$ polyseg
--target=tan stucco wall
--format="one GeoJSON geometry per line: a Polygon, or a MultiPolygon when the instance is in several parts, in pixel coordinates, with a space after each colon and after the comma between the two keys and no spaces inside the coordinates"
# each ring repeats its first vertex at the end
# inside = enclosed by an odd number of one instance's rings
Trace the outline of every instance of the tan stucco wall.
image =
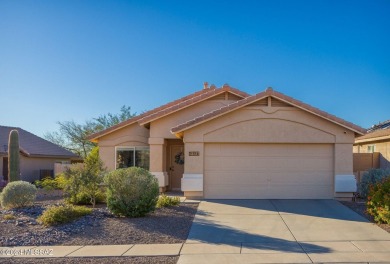
{"type": "Polygon", "coordinates": [[[166,154],[165,156],[167,149],[167,140],[162,138],[151,138],[149,139],[150,151],[150,171],[153,172],[166,172],[166,154]]]}
{"type": "MultiPolygon", "coordinates": [[[[32,182],[36,180],[39,180],[40,176],[40,170],[54,170],[54,164],[57,162],[61,163],[66,161],[70,162],[70,159],[56,158],[30,157],[22,156],[21,154],[20,159],[20,163],[21,179],[25,181],[32,182]]],[[[2,173],[3,171],[3,166],[8,166],[7,164],[3,164],[3,158],[1,155],[0,160],[0,173],[3,177],[2,173]]]]}
{"type": "Polygon", "coordinates": [[[100,138],[98,143],[99,147],[99,153],[100,157],[104,163],[108,170],[115,170],[115,147],[120,146],[148,146],[149,130],[145,128],[138,125],[138,123],[135,123],[124,128],[116,131],[100,138]]]}
{"type": "Polygon", "coordinates": [[[352,174],[352,144],[354,141],[354,133],[329,121],[323,119],[299,109],[290,107],[270,109],[267,107],[248,107],[225,115],[193,128],[184,132],[184,139],[186,151],[186,158],[185,173],[203,173],[203,162],[199,162],[203,156],[197,157],[187,157],[189,151],[197,149],[202,152],[202,142],[223,142],[238,143],[242,142],[251,143],[331,143],[335,144],[335,156],[338,160],[335,165],[335,173],[348,173],[352,174]]]}
{"type": "MultiPolygon", "coordinates": [[[[40,175],[40,170],[54,170],[54,164],[57,162],[67,161],[67,159],[42,158],[34,158],[21,156],[20,160],[21,176],[22,180],[30,182],[32,182],[39,179],[40,175]]],[[[70,161],[69,158],[68,161],[70,161]]]]}
{"type": "Polygon", "coordinates": [[[353,150],[354,153],[368,153],[368,146],[375,145],[375,152],[379,152],[380,154],[379,158],[380,168],[390,168],[390,141],[386,142],[386,141],[379,141],[375,142],[371,142],[356,144],[354,145],[353,150]]]}
{"type": "Polygon", "coordinates": [[[150,150],[150,170],[152,174],[156,176],[159,180],[160,187],[167,186],[169,182],[168,179],[168,171],[169,167],[167,164],[168,160],[167,155],[167,151],[169,150],[168,141],[178,138],[170,132],[171,128],[198,116],[226,105],[234,101],[231,100],[210,99],[203,102],[197,103],[179,111],[158,119],[150,123],[150,136],[149,140],[150,150]]]}
{"type": "Polygon", "coordinates": [[[293,107],[275,107],[271,108],[265,107],[246,107],[246,108],[235,111],[193,128],[185,132],[184,142],[247,142],[249,141],[259,143],[271,142],[290,143],[354,143],[354,133],[329,121],[325,120],[307,112],[293,107]]]}
{"type": "Polygon", "coordinates": [[[151,122],[150,127],[150,137],[164,138],[171,139],[177,138],[170,132],[170,129],[180,124],[199,116],[203,114],[222,107],[228,104],[234,102],[230,100],[208,100],[191,106],[174,113],[151,122]]]}

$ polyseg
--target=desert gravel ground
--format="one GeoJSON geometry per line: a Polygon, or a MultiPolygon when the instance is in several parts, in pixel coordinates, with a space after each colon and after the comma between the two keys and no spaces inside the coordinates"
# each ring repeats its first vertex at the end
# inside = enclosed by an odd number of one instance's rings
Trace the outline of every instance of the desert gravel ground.
{"type": "MultiPolygon", "coordinates": [[[[375,223],[373,217],[366,212],[366,205],[364,201],[355,202],[349,201],[343,201],[342,204],[343,204],[359,214],[367,219],[372,222],[375,223]]],[[[390,233],[390,224],[377,224],[379,227],[390,233]]]]}
{"type": "Polygon", "coordinates": [[[73,222],[53,227],[44,227],[35,221],[45,208],[51,204],[49,201],[45,203],[38,203],[34,206],[30,208],[7,210],[0,210],[0,246],[4,246],[73,245],[104,245],[133,244],[172,243],[181,243],[186,241],[198,204],[196,203],[192,204],[182,203],[178,206],[166,207],[157,209],[145,217],[135,218],[131,218],[117,217],[113,215],[104,207],[94,209],[92,214],[81,218],[73,222]],[[4,216],[13,215],[14,219],[6,220],[4,216]]]}
{"type": "MultiPolygon", "coordinates": [[[[97,245],[169,243],[184,243],[187,237],[199,203],[182,203],[178,206],[167,207],[158,209],[145,217],[139,218],[129,218],[117,217],[111,214],[103,204],[94,209],[92,214],[70,223],[47,228],[39,224],[36,220],[45,208],[54,204],[60,204],[64,201],[56,199],[36,202],[34,206],[29,208],[10,210],[0,209],[0,246],[15,246],[32,245],[36,246],[73,245],[97,245]],[[14,215],[14,219],[5,219],[4,215],[14,215]]],[[[4,258],[0,259],[0,263],[32,263],[105,263],[109,264],[120,263],[165,263],[177,263],[178,257],[159,256],[157,257],[113,257],[91,258],[4,258]]]]}

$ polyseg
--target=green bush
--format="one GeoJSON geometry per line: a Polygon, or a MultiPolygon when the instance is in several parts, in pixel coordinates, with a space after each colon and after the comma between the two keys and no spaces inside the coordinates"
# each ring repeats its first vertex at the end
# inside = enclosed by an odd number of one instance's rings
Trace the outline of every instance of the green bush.
{"type": "Polygon", "coordinates": [[[9,183],[3,190],[0,195],[1,206],[8,209],[15,208],[23,207],[32,205],[35,200],[37,191],[36,187],[28,182],[22,181],[15,181],[9,183]]]}
{"type": "MultiPolygon", "coordinates": [[[[91,204],[91,200],[90,195],[85,192],[81,190],[80,190],[73,196],[71,196],[67,198],[66,199],[67,202],[72,204],[83,205],[91,204]]],[[[106,194],[102,187],[102,190],[97,191],[95,194],[95,203],[105,203],[106,201],[106,194]]]]}
{"type": "Polygon", "coordinates": [[[129,167],[131,168],[119,169],[111,172],[106,175],[105,180],[107,187],[107,206],[110,211],[116,215],[130,217],[140,217],[144,216],[148,213],[154,211],[158,199],[159,189],[157,179],[146,170],[141,168],[133,167],[129,167]]]}
{"type": "Polygon", "coordinates": [[[389,177],[390,177],[390,169],[372,169],[364,173],[360,183],[358,185],[358,192],[361,198],[367,198],[369,190],[370,185],[373,185],[377,183],[382,181],[382,179],[389,177]]]}
{"type": "Polygon", "coordinates": [[[380,182],[370,186],[367,202],[367,212],[374,217],[375,221],[379,223],[385,223],[390,224],[390,177],[386,177],[380,182]]]}
{"type": "Polygon", "coordinates": [[[171,206],[175,206],[179,204],[180,204],[180,198],[178,197],[173,197],[167,196],[164,194],[162,194],[158,199],[156,207],[158,208],[171,206]]]}
{"type": "Polygon", "coordinates": [[[86,158],[84,164],[75,164],[67,168],[64,174],[66,179],[64,189],[63,188],[66,201],[73,204],[82,204],[89,203],[95,206],[95,204],[104,200],[104,191],[102,191],[101,185],[103,182],[104,175],[106,172],[102,162],[99,157],[99,151],[98,147],[95,147],[86,158]]]}
{"type": "Polygon", "coordinates": [[[83,206],[77,206],[71,205],[67,204],[69,205],[52,206],[45,210],[42,215],[38,217],[37,221],[45,226],[48,226],[57,225],[65,223],[70,222],[76,219],[89,214],[92,212],[92,208],[87,208],[83,206]]]}
{"type": "Polygon", "coordinates": [[[62,174],[60,174],[55,177],[56,178],[47,177],[41,180],[36,180],[34,183],[35,186],[39,188],[42,188],[46,190],[61,190],[65,187],[66,183],[66,179],[64,175],[62,174]]]}

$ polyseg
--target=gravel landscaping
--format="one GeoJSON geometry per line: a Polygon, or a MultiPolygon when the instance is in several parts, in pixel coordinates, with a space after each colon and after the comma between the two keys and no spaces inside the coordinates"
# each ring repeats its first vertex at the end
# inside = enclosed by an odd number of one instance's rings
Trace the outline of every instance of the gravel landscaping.
{"type": "Polygon", "coordinates": [[[97,208],[93,209],[93,213],[70,223],[52,227],[45,227],[37,223],[36,219],[43,211],[48,206],[54,204],[61,204],[61,200],[49,201],[37,202],[33,207],[10,210],[0,210],[0,232],[2,235],[0,238],[0,246],[28,246],[32,245],[36,246],[43,245],[77,245],[132,244],[169,243],[181,243],[185,241],[188,235],[198,204],[182,203],[178,206],[161,208],[152,213],[146,217],[138,218],[128,218],[116,217],[109,212],[106,207],[97,208]],[[11,214],[13,219],[8,219],[11,214]]]}
{"type": "MultiPolygon", "coordinates": [[[[348,207],[362,216],[369,220],[370,222],[375,223],[373,217],[366,212],[366,205],[364,201],[353,202],[351,201],[343,201],[342,204],[348,207]]],[[[390,233],[390,225],[388,224],[377,224],[376,222],[376,226],[377,225],[386,231],[390,233]]]]}

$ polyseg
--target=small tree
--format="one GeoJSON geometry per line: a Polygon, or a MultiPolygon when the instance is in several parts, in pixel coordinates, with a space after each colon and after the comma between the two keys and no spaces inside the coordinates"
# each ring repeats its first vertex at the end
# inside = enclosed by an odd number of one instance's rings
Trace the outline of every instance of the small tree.
{"type": "Polygon", "coordinates": [[[9,135],[8,150],[8,180],[11,182],[20,180],[20,163],[19,142],[19,135],[17,130],[11,130],[9,135]]]}
{"type": "Polygon", "coordinates": [[[96,146],[86,158],[84,164],[76,164],[71,166],[65,171],[65,175],[67,179],[64,189],[64,192],[67,197],[65,198],[68,202],[76,204],[85,202],[85,198],[87,198],[89,203],[90,203],[95,207],[97,201],[102,197],[103,193],[100,186],[103,181],[104,175],[106,170],[99,156],[99,148],[96,146]]]}
{"type": "Polygon", "coordinates": [[[97,197],[101,194],[101,188],[100,184],[102,184],[106,170],[104,166],[102,161],[99,156],[99,147],[94,147],[86,158],[84,164],[85,162],[85,172],[82,179],[81,179],[84,192],[89,198],[92,205],[95,206],[97,197]]]}

